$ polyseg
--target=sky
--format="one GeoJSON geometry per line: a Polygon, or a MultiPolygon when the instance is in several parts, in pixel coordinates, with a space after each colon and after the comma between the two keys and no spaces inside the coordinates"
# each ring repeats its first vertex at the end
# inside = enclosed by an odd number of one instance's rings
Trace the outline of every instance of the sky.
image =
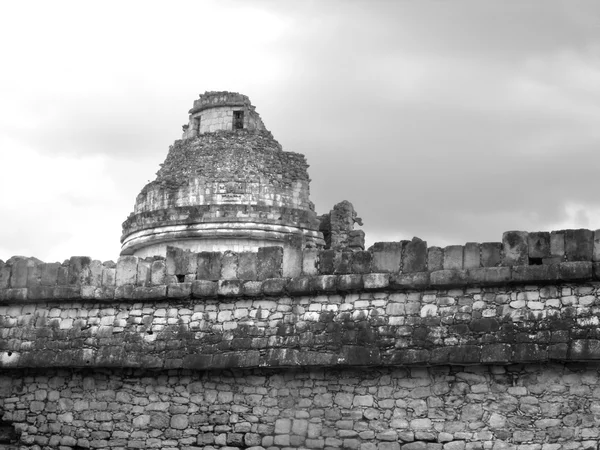
{"type": "Polygon", "coordinates": [[[5,261],[13,255],[34,256],[46,262],[61,261],[76,255],[116,261],[119,255],[121,228],[143,186],[153,179],[172,142],[179,138],[193,101],[204,91],[226,90],[248,94],[267,127],[286,150],[304,154],[310,165],[311,197],[320,215],[342,200],[350,200],[363,221],[368,244],[418,237],[437,246],[501,240],[504,230],[544,231],[568,228],[600,229],[600,3],[596,0],[381,0],[255,1],[251,0],[135,1],[0,1],[0,259],[5,261]]]}

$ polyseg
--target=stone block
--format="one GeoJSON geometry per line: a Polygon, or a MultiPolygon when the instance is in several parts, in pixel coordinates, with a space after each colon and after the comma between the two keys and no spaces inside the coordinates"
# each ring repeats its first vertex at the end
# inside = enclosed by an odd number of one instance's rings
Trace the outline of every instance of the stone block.
{"type": "Polygon", "coordinates": [[[400,271],[402,259],[402,252],[403,242],[376,242],[370,249],[372,256],[371,271],[377,273],[396,273],[400,271]]]}
{"type": "Polygon", "coordinates": [[[288,279],[284,278],[270,278],[272,279],[267,279],[263,281],[262,289],[264,294],[269,295],[275,295],[280,296],[285,293],[288,282],[288,279]]]}
{"type": "Polygon", "coordinates": [[[257,280],[257,253],[253,252],[242,252],[238,254],[238,269],[237,278],[241,280],[257,280]]]}
{"type": "Polygon", "coordinates": [[[22,258],[15,261],[12,266],[11,276],[10,280],[10,284],[11,288],[18,289],[27,287],[28,272],[30,263],[27,259],[22,258]]]}
{"type": "Polygon", "coordinates": [[[303,257],[302,274],[310,276],[314,275],[318,275],[319,255],[319,250],[315,249],[303,249],[303,257]]]}
{"type": "Polygon", "coordinates": [[[244,282],[243,283],[243,295],[252,297],[253,296],[258,296],[262,295],[262,282],[260,281],[246,281],[244,282]]]}
{"type": "Polygon", "coordinates": [[[196,298],[211,297],[216,297],[217,294],[218,284],[217,282],[206,280],[197,280],[192,283],[191,288],[192,296],[196,298]]]}
{"type": "Polygon", "coordinates": [[[139,286],[146,286],[150,284],[151,272],[151,264],[152,264],[151,260],[143,260],[139,259],[137,267],[137,275],[136,284],[139,286]]]}
{"type": "Polygon", "coordinates": [[[220,279],[221,273],[221,264],[222,254],[219,252],[200,252],[197,256],[197,280],[209,280],[216,281],[220,279]]]}
{"type": "Polygon", "coordinates": [[[217,293],[219,296],[234,297],[241,296],[243,293],[243,281],[239,280],[221,280],[218,282],[217,293]]]}
{"type": "Polygon", "coordinates": [[[501,261],[501,254],[502,244],[497,242],[486,242],[481,244],[481,265],[484,267],[492,267],[500,265],[501,261]]]}
{"type": "Polygon", "coordinates": [[[102,286],[107,287],[112,287],[116,286],[116,268],[111,268],[103,267],[102,272],[102,286]]]}
{"type": "Polygon", "coordinates": [[[559,231],[552,231],[550,234],[550,252],[551,256],[555,256],[563,258],[565,254],[565,230],[559,231]]]}
{"type": "Polygon", "coordinates": [[[167,298],[189,298],[191,295],[191,290],[192,282],[184,282],[182,283],[172,283],[167,285],[167,298]]]}
{"type": "Polygon", "coordinates": [[[310,283],[311,277],[299,277],[290,279],[287,286],[287,290],[289,294],[296,295],[309,293],[311,288],[310,283]]]}
{"type": "Polygon", "coordinates": [[[337,285],[337,276],[331,275],[319,275],[321,276],[310,277],[310,287],[311,291],[318,292],[335,292],[337,285]]]}
{"type": "Polygon", "coordinates": [[[463,259],[463,269],[470,269],[479,268],[481,265],[480,245],[477,243],[470,242],[465,244],[464,248],[463,259]]]}
{"type": "Polygon", "coordinates": [[[564,281],[581,280],[585,280],[593,278],[593,263],[586,261],[574,261],[572,262],[563,262],[558,265],[558,278],[564,281]]]}
{"type": "Polygon", "coordinates": [[[419,289],[428,287],[430,284],[430,272],[416,272],[414,273],[398,273],[390,275],[390,280],[389,284],[391,288],[398,289],[419,289]]]}
{"type": "Polygon", "coordinates": [[[546,346],[530,343],[519,343],[513,345],[513,349],[512,362],[516,363],[529,362],[542,362],[547,360],[547,350],[546,346]]]}
{"type": "Polygon", "coordinates": [[[134,288],[133,297],[134,299],[145,300],[161,300],[167,298],[167,286],[163,285],[164,286],[142,286],[134,288]]]}
{"type": "Polygon", "coordinates": [[[27,287],[31,288],[40,284],[41,280],[42,263],[36,261],[32,259],[30,264],[28,268],[27,281],[27,287]]]}
{"type": "Polygon", "coordinates": [[[367,251],[358,251],[353,253],[352,264],[350,272],[356,274],[369,273],[371,270],[372,254],[367,251]]]}
{"type": "Polygon", "coordinates": [[[451,246],[444,247],[443,266],[444,270],[461,270],[463,267],[463,263],[464,247],[459,245],[455,245],[451,246]]]}
{"type": "Polygon", "coordinates": [[[532,232],[528,234],[528,258],[545,258],[551,256],[550,249],[550,232],[532,232]]]}
{"type": "Polygon", "coordinates": [[[443,249],[439,247],[428,247],[427,262],[427,270],[431,272],[443,269],[443,249]]]}
{"type": "Polygon", "coordinates": [[[359,290],[363,288],[363,282],[361,274],[346,274],[344,275],[338,275],[338,289],[342,291],[355,291],[359,290]]]}
{"type": "MultiPolygon", "coordinates": [[[[27,300],[28,296],[28,288],[9,288],[4,291],[5,299],[9,301],[20,301],[27,300]]],[[[55,298],[54,292],[55,286],[53,289],[53,293],[52,297],[55,298]]]]}
{"type": "Polygon", "coordinates": [[[600,340],[592,339],[580,339],[570,342],[567,356],[569,360],[575,361],[598,360],[600,359],[600,340]]]}
{"type": "Polygon", "coordinates": [[[504,233],[502,242],[503,246],[503,256],[502,265],[506,266],[521,265],[528,265],[529,261],[528,240],[528,233],[521,231],[509,231],[504,233]]]}
{"type": "Polygon", "coordinates": [[[198,269],[198,258],[197,254],[190,251],[175,247],[167,246],[166,263],[166,269],[168,275],[182,276],[197,273],[198,269]]]}
{"type": "Polygon", "coordinates": [[[592,261],[592,258],[594,250],[594,232],[586,229],[578,229],[576,230],[565,230],[565,252],[567,261],[592,261]]]}
{"type": "Polygon", "coordinates": [[[510,345],[503,343],[495,344],[483,345],[481,351],[481,362],[485,364],[500,364],[510,362],[512,357],[512,349],[510,345]]]}
{"type": "Polygon", "coordinates": [[[8,265],[3,262],[0,262],[0,289],[5,289],[9,287],[10,278],[11,272],[11,266],[8,265]]]}
{"type": "Polygon", "coordinates": [[[222,256],[221,265],[221,279],[228,280],[232,280],[237,279],[238,273],[238,255],[230,251],[225,251],[222,256]]]}
{"type": "Polygon", "coordinates": [[[558,279],[559,273],[558,265],[535,265],[533,266],[523,265],[521,266],[513,266],[509,268],[511,271],[511,280],[514,282],[541,282],[554,281],[558,279]]]}
{"type": "Polygon", "coordinates": [[[100,287],[102,284],[102,278],[103,266],[100,260],[92,260],[89,267],[90,274],[89,279],[89,283],[91,286],[100,287]]]}
{"type": "Polygon", "coordinates": [[[130,284],[135,286],[137,279],[137,270],[138,258],[134,256],[120,256],[117,262],[116,271],[116,287],[130,284]]]}
{"type": "Polygon", "coordinates": [[[350,251],[343,251],[334,253],[334,274],[347,274],[352,272],[352,262],[354,253],[350,251]]]}
{"type": "Polygon", "coordinates": [[[264,280],[268,278],[280,278],[282,274],[283,251],[282,247],[261,247],[258,249],[257,260],[257,276],[258,280],[264,280]]]}
{"type": "Polygon", "coordinates": [[[91,258],[86,256],[72,256],[69,261],[68,284],[89,284],[89,266],[91,262],[91,258]]]}
{"type": "Polygon", "coordinates": [[[402,265],[401,267],[402,273],[424,272],[427,268],[427,242],[415,237],[410,241],[404,243],[402,255],[402,265]]]}
{"type": "Polygon", "coordinates": [[[390,273],[371,273],[369,274],[362,274],[363,280],[364,289],[368,290],[372,290],[383,289],[389,286],[390,280],[390,273]]]}
{"type": "Polygon", "coordinates": [[[568,357],[569,344],[565,343],[560,343],[556,344],[548,345],[548,360],[556,360],[563,361],[567,359],[568,357]]]}
{"type": "Polygon", "coordinates": [[[114,298],[117,299],[133,299],[134,297],[134,292],[135,286],[131,284],[125,284],[127,285],[116,286],[114,293],[114,298]]]}
{"type": "Polygon", "coordinates": [[[594,235],[593,250],[592,260],[595,262],[600,262],[600,229],[594,231],[594,235]]]}
{"type": "Polygon", "coordinates": [[[150,282],[151,285],[162,285],[166,284],[166,262],[163,260],[154,260],[151,265],[150,282]]]}
{"type": "Polygon", "coordinates": [[[439,270],[441,271],[430,272],[430,282],[432,286],[456,287],[463,286],[467,285],[470,281],[468,271],[464,270],[439,270]]]}
{"type": "Polygon", "coordinates": [[[293,235],[286,238],[283,250],[282,275],[285,278],[297,277],[301,275],[303,266],[303,249],[302,251],[303,241],[302,236],[293,235]]]}
{"type": "Polygon", "coordinates": [[[45,286],[39,285],[27,289],[27,295],[30,300],[36,300],[53,299],[54,291],[54,286],[45,286]]]}
{"type": "Polygon", "coordinates": [[[511,279],[511,267],[479,267],[481,268],[468,269],[467,276],[473,284],[503,284],[509,282],[511,279]]]}
{"type": "Polygon", "coordinates": [[[319,254],[318,273],[325,275],[334,273],[336,266],[339,266],[339,260],[341,257],[341,252],[333,250],[322,250],[319,254]],[[338,260],[336,264],[336,259],[338,260]]]}

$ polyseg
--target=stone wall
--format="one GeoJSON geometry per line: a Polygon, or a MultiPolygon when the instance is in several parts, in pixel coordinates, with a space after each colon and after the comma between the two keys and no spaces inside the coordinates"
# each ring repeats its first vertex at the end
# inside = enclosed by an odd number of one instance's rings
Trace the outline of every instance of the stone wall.
{"type": "Polygon", "coordinates": [[[37,449],[126,449],[199,450],[251,448],[260,449],[444,450],[509,449],[532,450],[596,449],[599,437],[600,385],[597,365],[561,365],[476,366],[443,366],[427,368],[392,368],[267,370],[263,369],[201,372],[180,370],[157,372],[124,369],[86,370],[53,369],[42,371],[24,370],[6,371],[0,375],[0,409],[20,433],[22,448],[37,449]]]}
{"type": "Polygon", "coordinates": [[[542,450],[597,448],[600,413],[598,374],[600,356],[599,241],[590,230],[568,230],[550,233],[507,232],[500,243],[428,248],[422,240],[375,244],[369,251],[304,250],[300,244],[262,248],[257,252],[188,252],[171,247],[166,258],[121,257],[116,264],[76,256],[62,264],[15,256],[0,266],[0,427],[9,424],[18,431],[18,445],[32,449],[126,448],[199,449],[249,448],[275,450],[313,448],[375,450],[436,450],[497,449],[542,450]]]}

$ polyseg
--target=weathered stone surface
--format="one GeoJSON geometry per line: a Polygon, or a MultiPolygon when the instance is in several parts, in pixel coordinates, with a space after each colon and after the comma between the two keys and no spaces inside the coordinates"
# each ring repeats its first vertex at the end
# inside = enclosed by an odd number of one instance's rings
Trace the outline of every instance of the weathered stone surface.
{"type": "Polygon", "coordinates": [[[592,259],[594,248],[594,232],[586,229],[580,229],[576,230],[565,230],[565,252],[567,261],[591,261],[592,259]]]}
{"type": "Polygon", "coordinates": [[[262,247],[258,249],[257,276],[258,280],[264,280],[268,278],[280,278],[282,274],[283,251],[282,247],[262,247]]]}
{"type": "Polygon", "coordinates": [[[500,265],[501,261],[501,256],[502,244],[494,242],[486,242],[481,244],[481,265],[484,267],[492,267],[500,265]]]}
{"type": "Polygon", "coordinates": [[[372,257],[372,271],[376,273],[392,273],[399,272],[400,270],[402,258],[402,250],[403,244],[400,242],[377,242],[371,247],[372,257]]]}
{"type": "Polygon", "coordinates": [[[427,264],[427,270],[431,272],[443,269],[443,250],[439,247],[428,247],[427,264]]]}
{"type": "Polygon", "coordinates": [[[479,268],[481,265],[480,248],[480,244],[471,242],[465,244],[464,248],[463,261],[463,268],[468,269],[479,268]]]}
{"type": "Polygon", "coordinates": [[[133,256],[120,256],[117,262],[116,271],[116,285],[119,286],[128,285],[132,285],[136,284],[137,278],[137,268],[138,258],[133,256]]]}
{"type": "Polygon", "coordinates": [[[241,280],[257,280],[257,253],[251,252],[242,252],[238,254],[238,261],[237,278],[241,280]]]}
{"type": "Polygon", "coordinates": [[[421,272],[426,270],[427,266],[427,242],[415,237],[411,241],[407,241],[403,247],[402,260],[402,272],[405,273],[421,272]]]}
{"type": "Polygon", "coordinates": [[[545,258],[551,256],[550,241],[550,232],[529,232],[528,235],[528,254],[529,258],[545,258]]]}
{"type": "Polygon", "coordinates": [[[303,249],[303,257],[302,274],[310,276],[318,274],[319,258],[319,251],[316,249],[303,249]]]}
{"type": "Polygon", "coordinates": [[[528,247],[528,233],[521,231],[510,231],[504,233],[502,241],[503,247],[503,256],[502,265],[506,266],[519,265],[527,265],[529,252],[528,247]]]}
{"type": "Polygon", "coordinates": [[[216,281],[220,279],[221,273],[221,266],[222,254],[218,252],[201,252],[197,254],[197,280],[207,280],[216,281]]]}
{"type": "Polygon", "coordinates": [[[464,246],[455,245],[453,246],[448,246],[444,248],[443,266],[444,270],[461,270],[463,267],[463,260],[464,246]]]}

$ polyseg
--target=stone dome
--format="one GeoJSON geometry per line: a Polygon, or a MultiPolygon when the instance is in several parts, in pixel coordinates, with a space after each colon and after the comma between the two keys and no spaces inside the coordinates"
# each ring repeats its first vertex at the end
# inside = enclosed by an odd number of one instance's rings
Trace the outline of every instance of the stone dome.
{"type": "Polygon", "coordinates": [[[167,245],[195,251],[255,251],[258,247],[301,243],[306,247],[321,247],[324,243],[312,202],[309,199],[308,165],[303,155],[284,151],[266,128],[247,96],[229,92],[207,92],[195,101],[181,140],[176,141],[170,148],[166,159],[157,173],[156,179],[145,186],[137,197],[133,211],[123,224],[122,249],[121,254],[141,256],[165,255],[167,245]]]}

